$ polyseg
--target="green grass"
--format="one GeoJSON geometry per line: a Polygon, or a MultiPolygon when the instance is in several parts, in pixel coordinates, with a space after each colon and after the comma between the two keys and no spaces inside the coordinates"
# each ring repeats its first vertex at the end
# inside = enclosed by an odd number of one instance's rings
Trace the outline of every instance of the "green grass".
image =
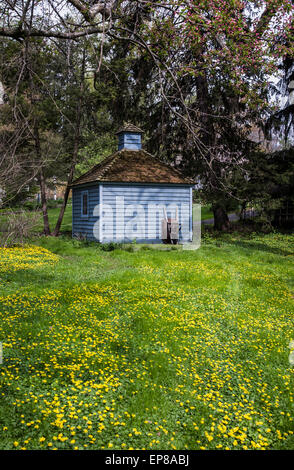
{"type": "MultiPolygon", "coordinates": [[[[61,228],[61,232],[71,232],[72,228],[72,206],[70,201],[67,205],[62,223],[61,228]]],[[[60,207],[55,207],[57,208],[52,208],[48,209],[49,222],[51,231],[53,231],[59,215],[60,211],[60,207]]],[[[36,227],[36,231],[41,232],[43,229],[43,224],[42,215],[40,211],[40,216],[38,225],[36,227]]]]}
{"type": "Polygon", "coordinates": [[[205,220],[210,219],[214,217],[212,212],[211,207],[210,205],[202,205],[201,208],[201,220],[205,220]]]}
{"type": "MultiPolygon", "coordinates": [[[[72,206],[70,201],[67,205],[61,227],[61,232],[71,232],[72,228],[72,206]]],[[[60,212],[60,206],[55,208],[48,208],[48,213],[51,232],[54,229],[60,212]]],[[[42,213],[40,209],[38,212],[39,216],[36,224],[34,228],[34,233],[39,233],[43,231],[43,222],[42,213]]],[[[0,211],[0,225],[4,225],[7,218],[7,212],[11,209],[4,209],[0,211]]],[[[27,212],[32,213],[32,210],[27,212]]],[[[13,207],[11,210],[14,210],[13,207]]],[[[19,210],[21,209],[14,209],[19,210]]]]}
{"type": "MultiPolygon", "coordinates": [[[[66,209],[61,227],[61,232],[71,232],[72,228],[72,206],[70,201],[67,206],[66,209]]],[[[48,209],[48,213],[50,226],[51,230],[53,231],[59,215],[60,210],[59,207],[48,209]]],[[[210,209],[210,206],[201,206],[201,219],[204,220],[212,218],[213,214],[210,209]]],[[[43,228],[43,224],[41,211],[39,211],[39,219],[37,224],[34,230],[36,232],[42,232],[43,228]]],[[[1,212],[7,212],[7,208],[3,210],[0,210],[0,224],[4,224],[6,219],[6,215],[1,215],[1,212]]]]}
{"type": "MultiPolygon", "coordinates": [[[[72,208],[71,201],[67,206],[65,212],[61,227],[61,231],[71,232],[72,230],[72,208]]],[[[53,230],[57,221],[60,212],[60,208],[59,207],[57,208],[49,209],[48,213],[51,230],[53,230]]]]}
{"type": "Polygon", "coordinates": [[[0,449],[102,449],[186,449],[294,449],[293,394],[294,370],[290,368],[288,360],[288,343],[294,336],[293,310],[294,248],[293,236],[276,234],[241,238],[233,234],[214,240],[208,236],[200,249],[194,252],[148,250],[103,252],[98,246],[65,239],[41,238],[29,247],[0,250],[0,339],[3,343],[4,362],[0,367],[0,449]]]}

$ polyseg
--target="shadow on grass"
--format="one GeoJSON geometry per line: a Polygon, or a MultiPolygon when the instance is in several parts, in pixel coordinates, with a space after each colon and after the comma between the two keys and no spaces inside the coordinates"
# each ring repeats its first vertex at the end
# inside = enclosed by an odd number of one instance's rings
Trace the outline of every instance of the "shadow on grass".
{"type": "Polygon", "coordinates": [[[252,241],[236,241],[226,240],[226,244],[227,243],[234,246],[247,249],[252,249],[257,251],[271,253],[276,255],[285,256],[294,255],[294,251],[287,250],[276,247],[271,247],[266,244],[261,243],[252,241]]]}
{"type": "Polygon", "coordinates": [[[26,285],[43,286],[47,283],[50,284],[50,283],[54,277],[54,272],[52,271],[49,273],[40,273],[40,271],[36,272],[32,270],[25,270],[21,269],[12,273],[7,273],[1,274],[0,279],[1,283],[9,285],[11,283],[15,283],[20,285],[24,288],[26,285]]]}

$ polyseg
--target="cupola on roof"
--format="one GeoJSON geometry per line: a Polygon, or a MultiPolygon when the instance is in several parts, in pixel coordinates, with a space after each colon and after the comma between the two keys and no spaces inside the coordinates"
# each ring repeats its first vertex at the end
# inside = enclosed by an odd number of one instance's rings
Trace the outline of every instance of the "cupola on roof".
{"type": "Polygon", "coordinates": [[[89,171],[78,178],[72,183],[72,186],[82,185],[95,182],[140,183],[177,184],[194,185],[194,181],[184,175],[178,170],[170,165],[161,161],[142,149],[141,135],[144,131],[130,123],[126,123],[120,130],[115,133],[118,135],[118,151],[111,155],[95,166],[89,171]]]}
{"type": "Polygon", "coordinates": [[[144,132],[143,130],[136,126],[130,123],[125,123],[124,126],[119,129],[116,133],[116,135],[122,133],[126,132],[129,133],[138,133],[143,134],[144,132]]]}

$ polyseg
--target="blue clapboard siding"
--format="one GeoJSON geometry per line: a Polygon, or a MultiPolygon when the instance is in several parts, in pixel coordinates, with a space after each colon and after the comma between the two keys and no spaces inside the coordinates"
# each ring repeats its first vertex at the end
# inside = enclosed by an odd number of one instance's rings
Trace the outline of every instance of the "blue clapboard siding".
{"type": "Polygon", "coordinates": [[[89,240],[95,240],[93,233],[94,224],[98,221],[99,217],[93,215],[94,209],[99,203],[99,188],[98,183],[94,185],[90,185],[73,188],[72,195],[72,233],[73,237],[84,237],[89,240]],[[86,191],[88,192],[88,209],[89,207],[88,217],[82,216],[82,193],[86,191]]]}
{"type": "MultiPolygon", "coordinates": [[[[163,217],[163,205],[167,210],[167,216],[174,218],[176,213],[176,205],[178,209],[178,215],[180,223],[185,224],[187,233],[192,230],[192,199],[191,186],[187,185],[124,184],[120,183],[97,183],[93,185],[85,185],[73,189],[73,236],[82,236],[90,240],[100,241],[104,243],[113,241],[118,242],[129,242],[136,239],[138,243],[161,243],[161,221],[163,217]],[[126,233],[126,228],[129,224],[138,214],[137,208],[131,208],[132,205],[139,205],[139,216],[143,222],[144,236],[135,230],[130,234],[126,233]],[[89,199],[89,216],[85,218],[81,215],[82,201],[82,195],[83,191],[88,191],[89,199]],[[100,226],[98,207],[93,214],[95,208],[99,203],[99,193],[102,197],[102,201],[105,211],[100,226]],[[123,198],[124,208],[119,205],[123,198]],[[101,225],[103,238],[101,239],[100,229],[101,225]],[[151,217],[148,217],[148,204],[151,217]]],[[[183,238],[180,231],[180,240],[183,238]]]]}
{"type": "Polygon", "coordinates": [[[124,132],[118,135],[118,150],[126,149],[135,150],[139,150],[142,148],[141,139],[141,134],[137,133],[124,132]]]}
{"type": "Polygon", "coordinates": [[[172,212],[167,213],[168,217],[175,217],[175,206],[178,206],[178,214],[180,222],[184,219],[184,222],[187,226],[187,230],[191,230],[192,225],[191,214],[191,194],[190,190],[191,186],[174,185],[120,184],[109,184],[103,184],[103,204],[109,205],[112,209],[112,214],[106,215],[103,219],[103,242],[108,242],[113,240],[129,242],[136,238],[138,243],[161,243],[161,221],[163,218],[163,210],[159,207],[159,211],[154,211],[151,218],[147,218],[148,212],[148,205],[152,204],[156,206],[166,206],[174,205],[172,212]],[[137,215],[136,211],[126,216],[127,205],[138,205],[142,206],[142,215],[145,235],[144,239],[140,237],[140,232],[137,236],[127,237],[126,234],[121,239],[125,226],[137,215]],[[116,197],[124,197],[125,213],[116,209],[116,197]],[[114,227],[112,232],[112,219],[114,227]]]}

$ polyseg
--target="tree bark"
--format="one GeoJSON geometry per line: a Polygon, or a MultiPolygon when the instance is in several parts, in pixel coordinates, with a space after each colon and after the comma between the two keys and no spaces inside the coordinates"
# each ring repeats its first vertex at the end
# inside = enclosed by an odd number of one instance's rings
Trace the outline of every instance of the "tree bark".
{"type": "Polygon", "coordinates": [[[83,52],[83,58],[81,74],[80,85],[80,93],[77,105],[76,114],[75,132],[73,148],[72,160],[70,170],[68,177],[67,184],[62,204],[57,222],[54,230],[52,235],[56,237],[59,235],[62,222],[66,208],[71,187],[72,181],[73,181],[74,173],[78,158],[78,153],[80,144],[81,128],[82,107],[83,95],[84,84],[85,66],[85,49],[83,52]]]}
{"type": "Polygon", "coordinates": [[[43,215],[44,233],[47,236],[51,235],[50,234],[50,229],[47,205],[46,188],[44,175],[42,167],[41,168],[39,174],[39,182],[41,197],[42,213],[43,215]]]}
{"type": "Polygon", "coordinates": [[[48,213],[47,206],[46,185],[45,180],[42,164],[42,155],[40,143],[39,130],[37,124],[35,124],[34,129],[34,135],[35,147],[37,159],[40,164],[40,168],[38,178],[40,188],[41,200],[43,219],[44,229],[44,233],[46,236],[50,235],[50,229],[48,213]]]}
{"type": "MultiPolygon", "coordinates": [[[[73,180],[73,177],[76,164],[76,157],[72,163],[69,175],[65,192],[62,204],[58,218],[55,228],[52,234],[52,235],[56,237],[59,235],[61,226],[66,208],[70,191],[70,186],[73,180]]],[[[74,153],[77,156],[79,145],[78,146],[79,140],[77,140],[76,143],[74,153]]]]}
{"type": "Polygon", "coordinates": [[[241,209],[239,215],[239,219],[242,221],[246,220],[245,219],[246,210],[247,202],[242,202],[241,209]]]}
{"type": "Polygon", "coordinates": [[[216,204],[212,206],[212,208],[214,216],[214,228],[215,230],[224,231],[228,230],[230,227],[230,222],[227,213],[225,209],[222,205],[216,204]]]}

